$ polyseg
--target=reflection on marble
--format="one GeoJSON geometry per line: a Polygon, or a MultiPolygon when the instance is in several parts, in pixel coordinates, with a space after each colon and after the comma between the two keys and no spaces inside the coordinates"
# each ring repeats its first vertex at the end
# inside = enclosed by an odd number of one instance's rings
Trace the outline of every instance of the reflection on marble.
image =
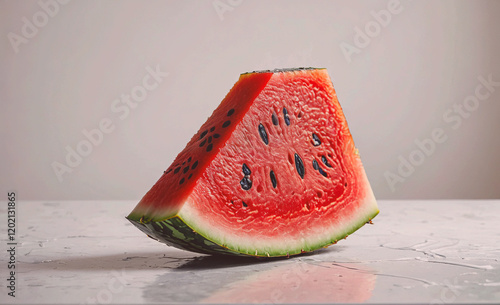
{"type": "Polygon", "coordinates": [[[216,257],[201,257],[178,267],[175,272],[167,273],[157,278],[155,282],[144,291],[144,297],[147,302],[161,302],[168,299],[173,302],[228,303],[309,303],[362,302],[369,298],[374,287],[376,277],[371,270],[364,269],[359,264],[341,265],[312,260],[307,258],[275,260],[237,259],[228,264],[227,259],[216,257]]]}
{"type": "MultiPolygon", "coordinates": [[[[279,259],[262,259],[207,256],[167,247],[148,238],[129,224],[124,217],[136,202],[21,202],[18,209],[17,296],[14,301],[8,296],[5,286],[0,299],[1,304],[49,303],[53,304],[166,303],[379,303],[426,303],[430,304],[471,303],[500,303],[500,201],[379,201],[381,212],[374,220],[374,225],[368,225],[338,244],[311,254],[279,259]]],[[[7,274],[6,263],[1,263],[0,271],[4,278],[7,274]]],[[[0,217],[6,217],[5,203],[0,210],[0,217]]]]}

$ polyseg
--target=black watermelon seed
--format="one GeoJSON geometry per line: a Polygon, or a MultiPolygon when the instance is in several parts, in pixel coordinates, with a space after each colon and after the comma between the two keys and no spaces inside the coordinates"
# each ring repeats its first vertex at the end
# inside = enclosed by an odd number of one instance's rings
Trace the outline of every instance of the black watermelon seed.
{"type": "Polygon", "coordinates": [[[192,171],[193,170],[197,167],[198,163],[198,161],[195,161],[191,167],[192,171]]]}
{"type": "Polygon", "coordinates": [[[201,136],[200,134],[200,139],[202,139],[208,132],[206,129],[204,132],[202,132],[201,136]]]}
{"type": "Polygon", "coordinates": [[[228,120],[229,121],[225,121],[222,126],[224,128],[228,127],[229,126],[231,122],[228,120]]]}
{"type": "Polygon", "coordinates": [[[276,177],[273,171],[271,169],[270,174],[270,176],[273,187],[274,188],[278,187],[277,186],[277,182],[276,177]]]}
{"type": "Polygon", "coordinates": [[[250,175],[251,173],[251,171],[248,166],[244,163],[243,162],[242,168],[243,174],[246,175],[250,175]]]}
{"type": "Polygon", "coordinates": [[[190,166],[189,165],[187,166],[183,169],[183,172],[184,174],[188,172],[186,171],[188,171],[190,166]]]}
{"type": "Polygon", "coordinates": [[[188,176],[188,180],[191,179],[191,178],[193,174],[192,173],[188,176]]]}
{"type": "Polygon", "coordinates": [[[192,159],[192,157],[189,157],[188,159],[188,163],[190,163],[192,159]]]}
{"type": "Polygon", "coordinates": [[[217,139],[218,137],[219,139],[220,135],[216,133],[212,136],[217,139]]]}
{"type": "Polygon", "coordinates": [[[242,203],[244,207],[248,207],[248,206],[243,200],[242,203]]]}
{"type": "Polygon", "coordinates": [[[169,169],[163,173],[167,174],[170,173],[172,170],[171,168],[169,169]]]}
{"type": "Polygon", "coordinates": [[[249,190],[252,186],[252,182],[246,175],[240,182],[240,184],[243,190],[249,190]]]}
{"type": "Polygon", "coordinates": [[[287,109],[285,108],[283,108],[283,113],[285,122],[288,127],[290,124],[290,120],[287,109]]]}
{"type": "Polygon", "coordinates": [[[269,142],[267,133],[264,126],[261,124],[259,124],[258,128],[260,136],[261,136],[261,138],[266,145],[268,145],[269,142]]]}
{"type": "Polygon", "coordinates": [[[199,147],[203,147],[205,145],[206,141],[206,139],[202,141],[199,145],[199,147]]]}
{"type": "Polygon", "coordinates": [[[181,165],[185,165],[186,161],[185,161],[181,163],[183,164],[181,165]]]}
{"type": "Polygon", "coordinates": [[[180,171],[181,167],[177,167],[174,171],[174,174],[176,174],[180,171]]]}
{"type": "Polygon", "coordinates": [[[185,180],[183,177],[179,182],[179,184],[183,184],[185,180]]]}
{"type": "Polygon", "coordinates": [[[316,160],[317,159],[313,159],[312,163],[313,165],[314,170],[318,170],[319,166],[316,160]]]}
{"type": "Polygon", "coordinates": [[[207,152],[211,151],[213,147],[213,144],[209,144],[206,149],[207,152]]]}
{"type": "Polygon", "coordinates": [[[209,136],[208,139],[208,143],[211,143],[212,141],[212,136],[209,136]]]}
{"type": "Polygon", "coordinates": [[[227,114],[227,116],[231,116],[235,111],[235,109],[230,109],[227,114]]]}
{"type": "Polygon", "coordinates": [[[318,136],[314,133],[312,133],[313,143],[314,146],[318,146],[321,145],[321,142],[318,136]]]}
{"type": "Polygon", "coordinates": [[[210,132],[213,132],[215,130],[215,126],[213,126],[212,128],[211,126],[210,132]]]}
{"type": "Polygon", "coordinates": [[[296,169],[299,175],[303,180],[305,172],[305,171],[303,162],[299,155],[296,152],[295,154],[295,161],[296,169]]]}
{"type": "Polygon", "coordinates": [[[322,156],[322,161],[326,166],[331,168],[333,166],[331,165],[330,165],[326,157],[324,156],[322,156]]]}
{"type": "Polygon", "coordinates": [[[273,125],[277,126],[279,123],[278,117],[276,115],[274,111],[272,114],[272,119],[273,125]]]}
{"type": "Polygon", "coordinates": [[[344,186],[347,187],[347,183],[345,183],[344,186]]]}
{"type": "Polygon", "coordinates": [[[323,170],[320,166],[318,169],[319,173],[325,177],[327,177],[327,173],[323,171],[323,170]]]}

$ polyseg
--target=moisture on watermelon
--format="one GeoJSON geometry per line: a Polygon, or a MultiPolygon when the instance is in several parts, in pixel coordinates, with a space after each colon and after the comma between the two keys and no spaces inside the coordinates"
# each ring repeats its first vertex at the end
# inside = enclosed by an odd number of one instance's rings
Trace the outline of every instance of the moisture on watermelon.
{"type": "Polygon", "coordinates": [[[242,74],[237,82],[221,103],[127,218],[148,236],[174,247],[202,253],[254,256],[288,256],[311,251],[334,244],[358,229],[378,214],[378,207],[331,81],[325,69],[299,68],[261,71],[242,74]]]}

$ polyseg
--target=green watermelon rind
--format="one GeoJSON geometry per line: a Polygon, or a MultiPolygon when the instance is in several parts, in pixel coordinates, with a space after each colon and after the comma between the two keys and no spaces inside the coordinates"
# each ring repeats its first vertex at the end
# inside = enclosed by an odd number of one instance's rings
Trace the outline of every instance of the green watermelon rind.
{"type": "Polygon", "coordinates": [[[160,241],[170,246],[180,249],[199,253],[222,254],[228,254],[239,255],[239,253],[232,251],[217,244],[207,239],[196,232],[177,216],[160,221],[156,221],[145,223],[142,222],[129,215],[127,218],[133,225],[153,239],[160,241]]]}
{"type": "Polygon", "coordinates": [[[136,215],[130,215],[126,218],[138,228],[146,234],[154,239],[161,241],[171,246],[184,250],[207,254],[227,254],[239,256],[266,257],[271,257],[290,256],[313,251],[321,248],[325,248],[333,244],[353,233],[375,217],[379,212],[374,199],[368,205],[373,206],[375,209],[370,209],[366,212],[356,214],[356,219],[352,219],[350,224],[344,226],[343,230],[332,232],[329,237],[309,244],[305,240],[296,247],[286,249],[275,243],[276,247],[270,247],[258,249],[250,245],[246,246],[223,242],[216,236],[196,225],[197,221],[189,220],[190,216],[182,212],[177,216],[159,221],[152,221],[144,224],[136,215]]]}

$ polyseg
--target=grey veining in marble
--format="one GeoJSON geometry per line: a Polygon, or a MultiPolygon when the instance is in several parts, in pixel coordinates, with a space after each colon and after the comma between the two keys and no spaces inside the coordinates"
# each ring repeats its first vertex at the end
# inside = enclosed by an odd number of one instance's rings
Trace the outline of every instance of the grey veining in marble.
{"type": "MultiPolygon", "coordinates": [[[[128,223],[124,217],[137,203],[128,201],[110,202],[28,202],[18,201],[17,295],[15,299],[7,297],[7,289],[3,286],[0,298],[2,304],[50,303],[55,304],[162,303],[333,303],[337,302],[374,303],[427,303],[431,304],[468,303],[500,303],[500,201],[379,201],[381,213],[374,220],[374,225],[367,225],[336,245],[315,253],[286,259],[259,259],[207,256],[174,249],[152,240],[128,223]]],[[[2,250],[1,277],[7,277],[6,252],[2,250]]],[[[5,203],[0,210],[0,218],[6,219],[5,203]]]]}

